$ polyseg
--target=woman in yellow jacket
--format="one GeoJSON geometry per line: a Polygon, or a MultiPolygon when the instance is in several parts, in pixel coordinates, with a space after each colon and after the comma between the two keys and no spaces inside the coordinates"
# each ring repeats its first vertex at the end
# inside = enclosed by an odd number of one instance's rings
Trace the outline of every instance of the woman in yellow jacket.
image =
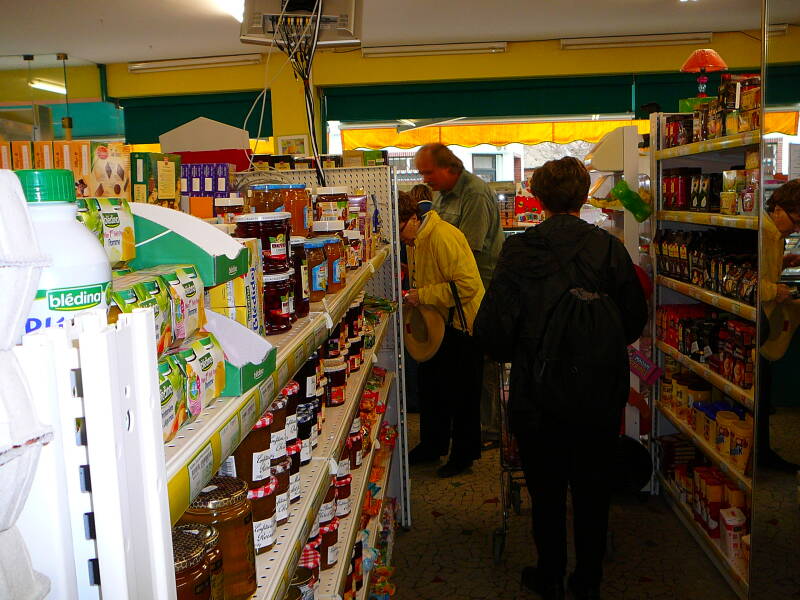
{"type": "Polygon", "coordinates": [[[414,306],[421,304],[435,307],[447,324],[443,340],[436,354],[418,367],[420,406],[420,444],[410,452],[410,463],[432,462],[447,454],[451,439],[452,445],[447,463],[438,470],[440,477],[451,477],[467,470],[480,455],[480,406],[483,353],[471,334],[473,322],[484,294],[484,290],[472,250],[462,232],[442,219],[432,209],[420,218],[417,203],[408,194],[400,192],[399,197],[400,240],[408,245],[408,260],[411,287],[405,301],[414,306]],[[457,316],[450,281],[455,284],[466,322],[462,324],[457,316]]]}

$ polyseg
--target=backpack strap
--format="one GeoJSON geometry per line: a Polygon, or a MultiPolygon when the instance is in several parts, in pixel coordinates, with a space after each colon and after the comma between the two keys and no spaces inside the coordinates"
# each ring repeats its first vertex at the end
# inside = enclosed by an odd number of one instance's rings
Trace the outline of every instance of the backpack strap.
{"type": "Polygon", "coordinates": [[[601,292],[602,288],[595,273],[585,267],[580,260],[580,254],[594,232],[598,227],[594,225],[594,229],[586,234],[578,243],[572,258],[569,263],[565,263],[562,256],[554,250],[548,238],[544,237],[546,243],[562,270],[569,278],[571,288],[578,287],[585,288],[587,284],[593,288],[591,291],[596,292],[601,292]],[[584,283],[578,283],[576,276],[576,269],[580,272],[586,282],[584,283]]]}
{"type": "Polygon", "coordinates": [[[467,322],[462,304],[457,289],[455,282],[451,281],[449,283],[454,301],[454,306],[449,309],[448,320],[446,325],[451,326],[453,322],[454,311],[458,315],[461,327],[464,331],[468,331],[467,322]]]}

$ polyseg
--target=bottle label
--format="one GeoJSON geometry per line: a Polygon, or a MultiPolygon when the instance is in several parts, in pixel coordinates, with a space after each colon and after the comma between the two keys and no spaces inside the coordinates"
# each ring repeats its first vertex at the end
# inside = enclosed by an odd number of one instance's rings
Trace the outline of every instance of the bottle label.
{"type": "Polygon", "coordinates": [[[345,386],[336,386],[330,385],[330,395],[329,406],[339,406],[345,402],[345,386]]]}
{"type": "Polygon", "coordinates": [[[350,431],[350,434],[354,434],[360,432],[361,428],[361,424],[360,417],[356,416],[353,420],[350,431]]]}
{"type": "Polygon", "coordinates": [[[338,461],[337,478],[342,478],[347,476],[350,472],[350,463],[349,458],[338,461]]]}
{"type": "Polygon", "coordinates": [[[307,204],[303,209],[303,217],[304,229],[308,230],[310,228],[311,214],[310,208],[307,204]]]}
{"type": "Polygon", "coordinates": [[[316,398],[316,387],[317,389],[316,380],[316,375],[306,377],[306,398],[316,398]]]}
{"type": "Polygon", "coordinates": [[[331,278],[332,282],[337,284],[341,283],[342,279],[341,274],[341,259],[337,258],[332,261],[331,266],[331,278]]]}
{"type": "Polygon", "coordinates": [[[297,473],[290,476],[290,484],[289,491],[290,501],[298,500],[301,496],[301,492],[300,475],[301,474],[297,473]]]}
{"type": "Polygon", "coordinates": [[[252,456],[252,481],[260,481],[270,477],[270,467],[271,451],[269,450],[259,452],[254,452],[252,456]]]}
{"type": "Polygon", "coordinates": [[[350,496],[346,498],[341,498],[337,499],[336,506],[336,516],[340,518],[345,517],[350,514],[351,510],[351,501],[350,496]]]}
{"type": "Polygon", "coordinates": [[[311,440],[309,437],[308,439],[302,440],[301,457],[301,462],[305,463],[310,460],[312,455],[311,440]]]}
{"type": "Polygon", "coordinates": [[[335,515],[336,507],[336,501],[335,500],[323,504],[319,510],[319,523],[325,524],[331,521],[335,515]]]}
{"type": "Polygon", "coordinates": [[[272,517],[259,521],[253,521],[254,544],[256,550],[272,545],[275,541],[276,525],[276,517],[274,514],[272,517]]]}
{"type": "Polygon", "coordinates": [[[289,298],[288,294],[280,296],[281,306],[281,314],[286,315],[290,314],[290,305],[289,298]]]}
{"type": "Polygon", "coordinates": [[[303,261],[302,265],[300,269],[301,276],[302,292],[302,298],[305,300],[310,297],[309,283],[309,279],[308,266],[307,261],[303,261]]]}
{"type": "Polygon", "coordinates": [[[328,270],[326,262],[323,262],[311,268],[311,291],[326,291],[327,287],[328,270]]]}
{"type": "Polygon", "coordinates": [[[288,519],[289,507],[289,495],[288,491],[276,496],[276,517],[277,521],[282,521],[288,519]]]}
{"type": "Polygon", "coordinates": [[[286,439],[292,441],[297,439],[298,435],[297,417],[295,413],[294,415],[287,415],[286,420],[286,424],[285,431],[286,439]]]}
{"type": "Polygon", "coordinates": [[[357,467],[360,467],[362,463],[362,452],[360,449],[356,451],[355,456],[355,463],[357,467]]]}
{"type": "Polygon", "coordinates": [[[285,259],[287,256],[287,244],[286,237],[283,233],[275,237],[269,237],[269,243],[264,253],[273,259],[285,259]]]}
{"type": "Polygon", "coordinates": [[[94,308],[107,309],[107,294],[109,286],[109,282],[102,282],[83,286],[47,289],[38,289],[30,310],[25,327],[25,334],[41,329],[64,327],[65,322],[81,311],[94,308]]]}
{"type": "Polygon", "coordinates": [[[284,428],[280,430],[271,433],[270,451],[272,460],[286,456],[286,433],[284,428]]]}
{"type": "Polygon", "coordinates": [[[291,290],[288,296],[288,305],[290,315],[295,313],[294,293],[291,290]]]}
{"type": "Polygon", "coordinates": [[[222,464],[219,470],[219,474],[223,476],[237,477],[237,475],[234,457],[230,455],[222,464]]]}

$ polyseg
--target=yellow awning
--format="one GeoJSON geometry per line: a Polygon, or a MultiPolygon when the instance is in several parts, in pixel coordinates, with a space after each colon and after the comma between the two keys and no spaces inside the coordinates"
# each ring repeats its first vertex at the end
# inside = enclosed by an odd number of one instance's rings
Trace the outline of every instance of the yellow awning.
{"type": "Polygon", "coordinates": [[[763,134],[780,133],[793,136],[798,134],[798,120],[800,113],[796,112],[767,112],[765,115],[765,121],[763,129],[763,134]]]}

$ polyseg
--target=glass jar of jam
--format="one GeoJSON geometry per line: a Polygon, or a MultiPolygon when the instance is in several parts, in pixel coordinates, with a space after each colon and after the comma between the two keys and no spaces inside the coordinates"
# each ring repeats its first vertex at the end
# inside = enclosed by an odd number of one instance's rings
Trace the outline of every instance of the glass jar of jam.
{"type": "Polygon", "coordinates": [[[325,252],[328,263],[328,286],[327,293],[331,294],[336,293],[345,287],[346,281],[346,268],[345,264],[346,258],[344,252],[344,246],[341,238],[335,237],[323,238],[325,243],[325,252]]]}
{"type": "Polygon", "coordinates": [[[263,269],[266,274],[285,272],[289,268],[290,244],[291,231],[290,222],[291,214],[286,212],[264,212],[260,213],[249,213],[241,215],[235,217],[236,229],[236,237],[256,237],[262,240],[263,269]]]}
{"type": "Polygon", "coordinates": [[[226,599],[244,600],[250,597],[257,588],[252,526],[252,506],[247,497],[247,483],[241,479],[217,476],[211,479],[207,486],[203,488],[180,519],[180,523],[197,522],[207,525],[213,525],[219,532],[221,549],[224,559],[223,567],[226,599]]]}
{"type": "Polygon", "coordinates": [[[305,403],[298,406],[297,416],[298,420],[298,438],[301,444],[300,462],[301,466],[309,463],[312,457],[312,446],[311,439],[312,429],[316,430],[315,414],[313,403],[305,403]]]}
{"type": "Polygon", "coordinates": [[[281,391],[281,396],[284,396],[286,400],[286,435],[287,445],[293,443],[298,437],[297,414],[297,410],[300,400],[300,385],[295,381],[290,381],[281,391]]]}
{"type": "Polygon", "coordinates": [[[307,240],[304,246],[306,252],[308,264],[310,292],[310,302],[320,302],[325,296],[327,292],[328,282],[328,262],[324,248],[325,244],[321,238],[307,240]]]}
{"type": "Polygon", "coordinates": [[[271,212],[268,209],[268,203],[267,184],[254,184],[247,190],[245,200],[245,213],[256,213],[271,212]]]}
{"type": "Polygon", "coordinates": [[[291,582],[291,586],[297,588],[301,593],[302,600],[314,600],[314,575],[311,569],[306,567],[300,566],[296,570],[291,582]]]}
{"type": "Polygon", "coordinates": [[[306,254],[305,245],[307,241],[305,237],[291,236],[291,244],[292,258],[291,256],[292,267],[295,271],[295,287],[294,285],[295,313],[297,318],[302,318],[308,315],[310,308],[310,289],[308,259],[306,254]]]}
{"type": "MultiPolygon", "coordinates": [[[[317,388],[317,396],[315,400],[315,404],[317,416],[317,428],[318,434],[322,434],[323,425],[325,421],[325,406],[327,395],[327,380],[324,379],[321,386],[317,388]]],[[[313,447],[316,447],[316,441],[312,436],[313,447]]]]}
{"type": "Polygon", "coordinates": [[[284,597],[284,600],[303,600],[302,592],[296,587],[290,585],[284,597]]]}
{"type": "Polygon", "coordinates": [[[305,403],[316,397],[316,390],[318,386],[318,372],[317,365],[319,361],[318,355],[315,351],[307,360],[296,375],[300,388],[300,397],[305,403]]]}
{"type": "Polygon", "coordinates": [[[253,531],[255,554],[261,554],[269,550],[274,546],[276,539],[276,496],[278,483],[277,478],[270,476],[265,485],[248,491],[248,497],[253,507],[253,531]]]}
{"type": "Polygon", "coordinates": [[[336,477],[340,479],[345,477],[350,474],[350,457],[352,450],[352,443],[348,435],[345,441],[338,460],[337,473],[336,477]]]}
{"type": "Polygon", "coordinates": [[[291,268],[287,271],[288,279],[288,300],[289,318],[291,324],[298,320],[295,309],[295,298],[296,276],[295,268],[291,268]]]}
{"type": "Polygon", "coordinates": [[[210,600],[210,572],[205,556],[205,545],[200,536],[183,531],[173,529],[172,534],[173,555],[176,579],[177,596],[178,600],[210,600]]]}
{"type": "Polygon", "coordinates": [[[209,600],[224,600],[224,585],[223,562],[222,552],[219,545],[219,532],[212,526],[208,526],[197,523],[188,523],[175,526],[175,529],[195,535],[204,543],[205,555],[205,560],[209,570],[210,582],[210,593],[209,600]]]}
{"type": "Polygon", "coordinates": [[[264,290],[263,294],[265,327],[265,335],[271,335],[282,333],[291,329],[291,322],[289,298],[291,286],[288,272],[268,274],[263,275],[263,284],[264,290]]]}
{"type": "Polygon", "coordinates": [[[362,443],[363,439],[360,425],[360,418],[359,421],[358,430],[350,433],[349,438],[352,445],[350,455],[350,465],[351,471],[360,468],[363,459],[362,456],[362,443]]]}
{"type": "Polygon", "coordinates": [[[321,347],[321,359],[334,359],[341,356],[341,331],[342,323],[340,322],[334,327],[325,343],[321,347]]]}
{"type": "Polygon", "coordinates": [[[348,356],[350,371],[353,372],[358,371],[363,363],[363,338],[360,336],[349,338],[348,343],[349,343],[348,356]]]}
{"type": "Polygon", "coordinates": [[[221,474],[232,477],[237,477],[246,481],[250,490],[264,484],[262,482],[270,476],[271,456],[271,428],[273,417],[272,413],[267,413],[258,420],[253,428],[235,450],[233,455],[227,458],[220,470],[221,474]]]}
{"type": "Polygon", "coordinates": [[[331,359],[326,361],[324,368],[325,372],[325,376],[328,382],[326,388],[326,404],[328,407],[339,406],[345,403],[346,399],[347,365],[344,360],[338,359],[331,359]]]}
{"type": "Polygon", "coordinates": [[[313,220],[311,197],[304,184],[291,184],[288,191],[285,210],[292,214],[292,230],[299,235],[304,235],[306,236],[310,234],[313,220]]]}
{"type": "Polygon", "coordinates": [[[319,525],[322,526],[330,523],[334,519],[336,512],[336,489],[334,484],[334,480],[332,480],[322,504],[320,507],[318,514],[319,525]]]}
{"type": "Polygon", "coordinates": [[[322,541],[321,535],[319,533],[319,527],[317,527],[318,533],[314,538],[310,539],[304,547],[301,562],[301,566],[305,567],[310,569],[313,575],[313,588],[316,592],[319,586],[319,580],[321,559],[319,551],[322,541]]]}
{"type": "Polygon", "coordinates": [[[336,186],[332,187],[317,187],[316,194],[313,205],[314,205],[315,221],[346,221],[348,214],[348,199],[349,187],[345,186],[336,186]]]}
{"type": "Polygon", "coordinates": [[[282,461],[272,466],[271,470],[273,476],[277,479],[276,502],[276,523],[280,526],[287,522],[289,517],[289,491],[290,481],[291,461],[287,456],[282,461]]]}
{"type": "Polygon", "coordinates": [[[338,542],[338,530],[339,524],[338,519],[334,518],[330,523],[320,526],[320,533],[322,540],[319,550],[321,558],[321,570],[324,571],[332,568],[337,564],[339,551],[338,542]]]}
{"type": "Polygon", "coordinates": [[[269,192],[273,192],[269,196],[270,202],[268,212],[289,212],[289,209],[287,205],[290,189],[290,184],[268,184],[267,188],[269,192]]]}
{"type": "Polygon", "coordinates": [[[350,515],[351,509],[351,491],[352,475],[349,474],[336,480],[336,493],[337,497],[336,504],[336,518],[344,518],[350,515]]]}
{"type": "Polygon", "coordinates": [[[227,197],[214,198],[214,216],[222,219],[224,223],[233,224],[236,216],[241,215],[245,213],[244,200],[241,196],[235,195],[231,195],[227,197]]]}
{"type": "Polygon", "coordinates": [[[278,395],[272,402],[265,413],[271,414],[273,420],[271,431],[271,441],[270,446],[271,450],[270,457],[273,466],[283,461],[286,455],[286,447],[287,443],[286,436],[286,417],[287,413],[286,409],[287,401],[286,397],[282,395],[278,395]]]}
{"type": "Polygon", "coordinates": [[[289,497],[290,503],[294,503],[300,500],[301,496],[300,467],[302,444],[301,440],[297,440],[292,444],[287,447],[287,454],[290,461],[289,497]]]}

